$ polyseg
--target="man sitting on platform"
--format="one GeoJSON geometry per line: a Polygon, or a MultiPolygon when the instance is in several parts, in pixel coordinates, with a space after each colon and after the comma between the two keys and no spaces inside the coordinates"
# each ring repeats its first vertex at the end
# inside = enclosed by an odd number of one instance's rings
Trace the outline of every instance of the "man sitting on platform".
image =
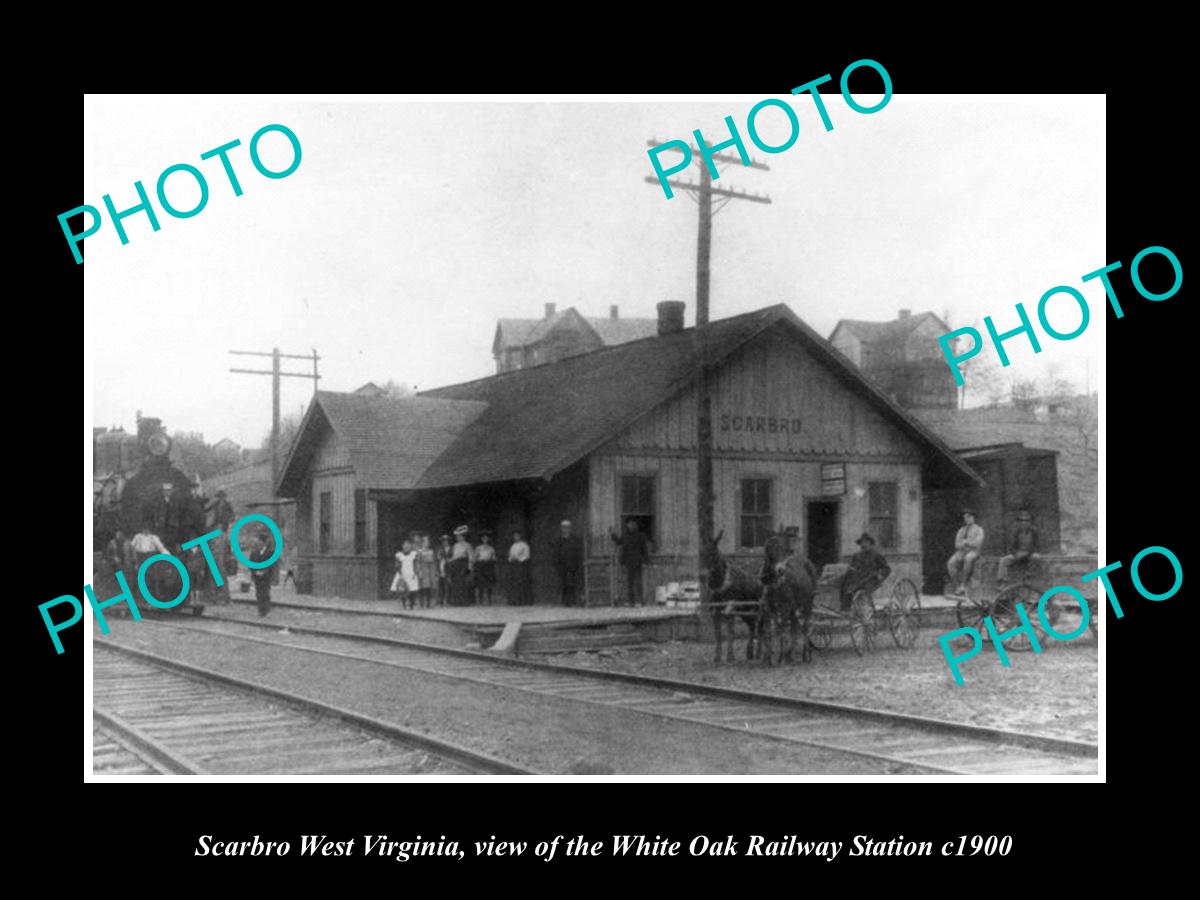
{"type": "Polygon", "coordinates": [[[958,530],[955,541],[955,551],[948,561],[947,568],[950,577],[947,587],[947,595],[959,595],[964,591],[972,576],[975,563],[979,556],[985,536],[984,529],[975,523],[975,515],[973,510],[967,508],[963,513],[963,526],[958,530]]]}
{"type": "Polygon", "coordinates": [[[1007,583],[1011,568],[1016,565],[1021,581],[1036,577],[1041,558],[1038,552],[1039,546],[1039,535],[1037,529],[1032,526],[1031,517],[1028,511],[1022,510],[1017,514],[1017,524],[1013,532],[1010,547],[1010,553],[1002,558],[999,565],[999,582],[1003,584],[1007,583]]]}

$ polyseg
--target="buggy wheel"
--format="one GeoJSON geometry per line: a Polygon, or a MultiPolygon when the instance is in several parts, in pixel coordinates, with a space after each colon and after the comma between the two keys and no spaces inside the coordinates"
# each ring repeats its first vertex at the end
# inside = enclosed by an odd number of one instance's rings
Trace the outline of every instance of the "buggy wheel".
{"type": "Polygon", "coordinates": [[[920,593],[915,584],[907,578],[901,578],[894,587],[888,609],[888,624],[895,644],[902,649],[909,649],[915,645],[919,624],[917,612],[920,606],[920,593]]]}
{"type": "Polygon", "coordinates": [[[809,634],[809,642],[811,646],[819,650],[826,650],[832,645],[832,634],[828,626],[821,624],[815,624],[810,627],[809,634]]]}
{"type": "Polygon", "coordinates": [[[919,590],[913,581],[907,578],[901,578],[895,584],[892,591],[892,599],[903,608],[911,611],[921,608],[921,596],[919,590]]]}
{"type": "MultiPolygon", "coordinates": [[[[1008,588],[999,594],[993,602],[991,616],[998,632],[1009,631],[1020,627],[1022,623],[1016,609],[1017,604],[1021,605],[1032,623],[1037,621],[1037,607],[1041,594],[1031,585],[1023,583],[1008,588]],[[1029,615],[1031,609],[1033,614],[1029,615]]],[[[1005,649],[1011,651],[1027,651],[1032,649],[1032,643],[1028,631],[1023,630],[1014,636],[1003,641],[1005,649]]],[[[1053,615],[1048,613],[1048,619],[1053,615]]]]}
{"type": "Polygon", "coordinates": [[[878,625],[875,616],[874,604],[870,596],[866,591],[861,590],[854,593],[850,614],[850,634],[852,643],[857,654],[862,655],[866,652],[874,649],[874,633],[878,625]]]}
{"type": "Polygon", "coordinates": [[[919,628],[915,612],[911,609],[906,609],[893,599],[887,608],[888,626],[896,646],[902,649],[911,649],[916,641],[917,632],[919,628]]]}
{"type": "Polygon", "coordinates": [[[978,631],[987,639],[987,633],[982,621],[992,612],[988,605],[968,594],[958,598],[956,606],[956,617],[960,628],[974,628],[978,631]]]}

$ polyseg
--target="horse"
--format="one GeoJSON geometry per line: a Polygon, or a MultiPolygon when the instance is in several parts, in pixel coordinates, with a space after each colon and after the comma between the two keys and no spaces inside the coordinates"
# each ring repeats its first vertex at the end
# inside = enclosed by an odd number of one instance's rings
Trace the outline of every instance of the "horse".
{"type": "Polygon", "coordinates": [[[734,660],[734,630],[736,618],[740,617],[748,625],[749,633],[746,654],[747,660],[754,660],[756,647],[761,650],[761,617],[763,586],[760,580],[752,576],[739,566],[726,561],[718,548],[723,536],[723,530],[705,547],[704,562],[707,569],[716,639],[715,663],[721,663],[722,629],[728,628],[727,662],[734,660]],[[740,602],[740,609],[733,605],[740,602]]]}
{"type": "Polygon", "coordinates": [[[773,564],[773,578],[766,588],[763,605],[763,633],[762,642],[764,665],[793,660],[798,634],[802,640],[800,661],[807,663],[811,661],[812,650],[810,636],[810,629],[817,575],[815,567],[803,554],[797,553],[773,564]],[[777,646],[777,652],[773,661],[772,654],[777,646]]]}

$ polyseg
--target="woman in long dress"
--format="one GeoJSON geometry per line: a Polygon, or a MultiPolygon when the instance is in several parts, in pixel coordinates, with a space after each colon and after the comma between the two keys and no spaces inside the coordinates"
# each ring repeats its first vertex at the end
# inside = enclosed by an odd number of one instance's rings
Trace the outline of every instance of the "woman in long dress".
{"type": "Polygon", "coordinates": [[[421,607],[426,608],[430,607],[433,595],[438,588],[440,579],[438,555],[431,545],[430,539],[427,534],[421,534],[416,566],[419,588],[419,599],[421,607]]]}
{"type": "Polygon", "coordinates": [[[466,526],[461,526],[454,531],[456,541],[451,549],[451,556],[446,565],[446,569],[450,582],[450,592],[449,603],[453,606],[467,606],[470,602],[470,588],[473,548],[466,538],[468,530],[466,526]]]}

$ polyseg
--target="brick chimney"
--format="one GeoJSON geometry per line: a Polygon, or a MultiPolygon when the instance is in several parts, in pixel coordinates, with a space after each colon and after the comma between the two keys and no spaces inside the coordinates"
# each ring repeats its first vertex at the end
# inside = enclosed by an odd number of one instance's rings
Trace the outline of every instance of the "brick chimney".
{"type": "Polygon", "coordinates": [[[554,315],[556,310],[556,304],[552,302],[546,302],[545,305],[545,318],[548,319],[554,315]]]}
{"type": "Polygon", "coordinates": [[[658,322],[658,335],[663,336],[683,330],[684,326],[684,313],[687,305],[681,301],[662,301],[657,304],[658,322]]]}
{"type": "Polygon", "coordinates": [[[610,319],[616,320],[619,319],[619,310],[618,305],[614,304],[610,306],[610,319]]]}
{"type": "Polygon", "coordinates": [[[911,309],[899,309],[899,319],[903,320],[908,319],[911,315],[911,309]]]}

